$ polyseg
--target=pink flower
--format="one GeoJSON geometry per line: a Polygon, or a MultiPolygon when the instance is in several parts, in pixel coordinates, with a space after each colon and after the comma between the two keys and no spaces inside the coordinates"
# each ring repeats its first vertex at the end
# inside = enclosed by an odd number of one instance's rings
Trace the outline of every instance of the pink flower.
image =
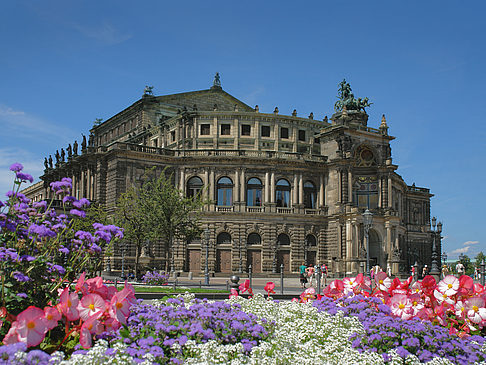
{"type": "Polygon", "coordinates": [[[359,284],[355,277],[353,278],[346,277],[342,279],[342,280],[344,287],[344,293],[347,294],[355,291],[355,289],[359,287],[360,283],[359,284]]]}
{"type": "Polygon", "coordinates": [[[275,294],[274,287],[275,289],[275,284],[272,282],[267,282],[266,287],[265,285],[264,289],[267,293],[269,296],[271,293],[275,294]]]}
{"type": "Polygon", "coordinates": [[[459,288],[459,284],[460,284],[458,279],[452,275],[447,275],[444,279],[440,281],[437,287],[437,288],[441,293],[445,294],[450,297],[456,294],[459,288]]]}
{"type": "Polygon", "coordinates": [[[129,315],[129,309],[131,305],[127,299],[131,292],[129,288],[125,288],[119,292],[112,297],[109,310],[110,316],[115,319],[122,324],[126,324],[126,320],[129,315]]]}
{"type": "Polygon", "coordinates": [[[424,307],[424,304],[422,299],[420,295],[418,294],[413,294],[409,296],[410,301],[412,305],[413,314],[411,315],[413,316],[417,315],[424,307]]]}
{"type": "Polygon", "coordinates": [[[389,278],[385,272],[380,272],[375,275],[375,280],[376,284],[381,291],[388,291],[392,284],[392,280],[389,278]]]}
{"type": "Polygon", "coordinates": [[[53,307],[55,308],[49,307],[45,307],[44,310],[44,317],[46,321],[46,326],[48,331],[54,328],[58,325],[59,320],[61,320],[61,315],[58,309],[59,308],[53,307]]]}
{"type": "Polygon", "coordinates": [[[99,312],[102,313],[105,311],[106,307],[104,299],[100,295],[96,294],[90,294],[83,297],[79,303],[77,308],[79,312],[81,319],[86,320],[90,317],[99,312]]]}
{"type": "Polygon", "coordinates": [[[467,317],[470,321],[476,324],[480,324],[486,320],[486,315],[485,300],[481,298],[475,297],[467,300],[465,304],[467,317]]]}
{"type": "Polygon", "coordinates": [[[44,338],[47,331],[46,321],[44,317],[44,311],[39,308],[30,305],[27,309],[20,313],[17,317],[15,328],[18,335],[18,341],[26,343],[27,347],[35,346],[39,345],[44,338]]]}
{"type": "MultiPolygon", "coordinates": [[[[408,319],[412,317],[413,311],[412,304],[408,296],[400,294],[392,296],[389,301],[389,305],[391,310],[394,315],[403,319],[408,319]]],[[[377,274],[378,275],[381,273],[377,274]]]]}
{"type": "Polygon", "coordinates": [[[239,295],[237,290],[233,288],[231,288],[230,291],[231,294],[229,296],[230,299],[234,297],[237,297],[239,295]]]}
{"type": "Polygon", "coordinates": [[[457,301],[454,308],[456,316],[460,318],[465,318],[466,316],[466,308],[463,301],[457,301]]]}
{"type": "Polygon", "coordinates": [[[92,346],[92,334],[98,334],[103,333],[104,327],[98,320],[101,316],[103,312],[98,312],[91,316],[85,321],[81,327],[80,332],[80,343],[86,350],[92,346]]]}
{"type": "Polygon", "coordinates": [[[79,299],[76,293],[69,293],[68,287],[66,287],[61,294],[60,299],[59,307],[62,314],[66,317],[68,321],[74,321],[79,319],[79,313],[77,309],[78,303],[79,303],[79,299]]]}
{"type": "Polygon", "coordinates": [[[108,293],[108,289],[104,283],[102,277],[97,277],[86,280],[86,283],[88,287],[88,292],[90,293],[94,293],[99,295],[103,298],[106,299],[108,293]]]}
{"type": "Polygon", "coordinates": [[[239,289],[241,294],[247,291],[251,295],[253,295],[253,292],[251,287],[250,286],[250,281],[248,278],[244,283],[240,284],[239,289]]]}
{"type": "Polygon", "coordinates": [[[88,287],[85,283],[85,280],[86,272],[83,272],[77,281],[75,288],[75,292],[80,292],[84,295],[86,295],[88,291],[88,287]]]}
{"type": "Polygon", "coordinates": [[[308,288],[300,295],[301,302],[305,302],[304,303],[309,301],[315,299],[315,289],[312,287],[308,288]]]}
{"type": "Polygon", "coordinates": [[[438,289],[435,289],[434,292],[434,296],[438,302],[440,304],[444,302],[445,302],[451,305],[454,305],[455,303],[454,299],[453,299],[448,295],[445,293],[440,292],[438,289]]]}

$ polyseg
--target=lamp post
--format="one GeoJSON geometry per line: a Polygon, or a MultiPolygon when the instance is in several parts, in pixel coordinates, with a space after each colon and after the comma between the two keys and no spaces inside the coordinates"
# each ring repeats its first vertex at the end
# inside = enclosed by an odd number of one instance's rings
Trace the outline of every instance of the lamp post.
{"type": "Polygon", "coordinates": [[[210,282],[209,281],[209,269],[208,265],[209,251],[209,230],[207,227],[204,232],[205,244],[206,251],[205,256],[205,285],[208,286],[209,286],[210,282]]]}
{"type": "Polygon", "coordinates": [[[239,274],[242,274],[243,273],[242,268],[242,246],[241,237],[239,240],[239,270],[239,274]]]}
{"type": "Polygon", "coordinates": [[[447,256],[446,252],[443,252],[441,256],[443,265],[447,265],[447,256]]]}
{"type": "Polygon", "coordinates": [[[366,275],[370,276],[370,265],[369,234],[369,229],[371,228],[373,220],[373,214],[368,210],[370,209],[366,209],[366,211],[362,214],[363,216],[364,231],[365,235],[366,243],[366,275]]]}
{"type": "Polygon", "coordinates": [[[278,238],[275,242],[274,248],[274,252],[273,263],[272,273],[277,273],[277,261],[278,243],[278,238]]]}
{"type": "Polygon", "coordinates": [[[432,227],[431,231],[432,231],[433,240],[432,249],[432,263],[431,268],[430,275],[434,276],[436,280],[440,280],[440,272],[438,264],[438,262],[440,255],[437,251],[437,243],[436,241],[437,237],[440,241],[440,236],[442,229],[442,223],[438,221],[437,227],[436,229],[436,224],[437,220],[434,216],[431,221],[432,227]]]}

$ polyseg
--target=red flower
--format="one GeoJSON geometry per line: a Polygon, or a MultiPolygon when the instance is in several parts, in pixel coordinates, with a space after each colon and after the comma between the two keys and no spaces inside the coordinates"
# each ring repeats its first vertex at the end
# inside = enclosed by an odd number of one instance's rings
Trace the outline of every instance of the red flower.
{"type": "Polygon", "coordinates": [[[275,289],[275,284],[272,282],[267,282],[266,286],[264,288],[265,291],[267,292],[268,296],[272,293],[273,294],[275,294],[274,287],[275,289]]]}

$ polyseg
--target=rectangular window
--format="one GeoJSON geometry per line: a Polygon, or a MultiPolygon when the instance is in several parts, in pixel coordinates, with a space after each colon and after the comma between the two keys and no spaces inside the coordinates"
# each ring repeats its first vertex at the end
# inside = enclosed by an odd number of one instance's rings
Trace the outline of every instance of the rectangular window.
{"type": "Polygon", "coordinates": [[[306,141],[305,130],[299,130],[298,137],[299,141],[306,141]]]}
{"type": "Polygon", "coordinates": [[[284,127],[282,127],[281,130],[281,136],[279,136],[283,139],[288,139],[289,137],[289,129],[284,127]]]}
{"type": "Polygon", "coordinates": [[[221,124],[221,135],[230,135],[231,133],[231,125],[229,124],[221,124]]]}
{"type": "Polygon", "coordinates": [[[261,136],[264,137],[270,137],[270,126],[262,126],[261,129],[261,136]]]}
{"type": "Polygon", "coordinates": [[[171,141],[174,142],[175,142],[176,138],[176,134],[175,131],[171,131],[171,141]]]}
{"type": "Polygon", "coordinates": [[[210,124],[201,124],[200,127],[200,135],[210,135],[210,124]]]}
{"type": "Polygon", "coordinates": [[[242,125],[241,128],[242,128],[241,131],[241,135],[244,136],[250,136],[251,134],[251,126],[249,125],[242,125]]]}

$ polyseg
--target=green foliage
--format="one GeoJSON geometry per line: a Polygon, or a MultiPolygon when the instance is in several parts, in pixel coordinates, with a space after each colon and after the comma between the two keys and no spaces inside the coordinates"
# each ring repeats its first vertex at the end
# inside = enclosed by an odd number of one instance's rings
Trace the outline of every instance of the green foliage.
{"type": "Polygon", "coordinates": [[[486,263],[486,255],[481,251],[476,255],[475,260],[475,264],[479,269],[481,266],[481,264],[484,260],[486,263]]]}
{"type": "Polygon", "coordinates": [[[162,239],[165,245],[166,263],[170,262],[170,254],[173,250],[174,240],[179,239],[189,241],[201,234],[202,230],[199,224],[201,207],[205,204],[200,195],[193,197],[187,197],[174,186],[172,175],[168,174],[166,169],[157,176],[156,169],[147,169],[143,177],[142,185],[138,188],[130,187],[120,198],[117,205],[116,218],[118,224],[125,228],[125,236],[126,240],[135,244],[136,250],[135,274],[138,275],[139,257],[143,246],[147,241],[158,242],[162,239]]]}

